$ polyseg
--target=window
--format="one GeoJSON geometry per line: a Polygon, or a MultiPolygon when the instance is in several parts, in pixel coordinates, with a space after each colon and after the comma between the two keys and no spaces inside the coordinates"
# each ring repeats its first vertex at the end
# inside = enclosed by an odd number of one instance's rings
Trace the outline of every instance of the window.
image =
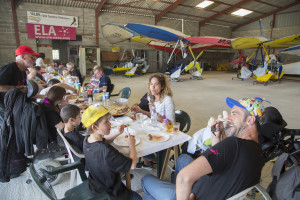
{"type": "Polygon", "coordinates": [[[244,16],[249,14],[253,12],[254,11],[252,11],[245,9],[240,9],[236,11],[231,13],[231,14],[240,16],[244,16]]]}
{"type": "Polygon", "coordinates": [[[59,56],[59,50],[52,50],[52,59],[55,60],[59,60],[60,59],[59,56]]]}
{"type": "Polygon", "coordinates": [[[204,8],[208,6],[209,6],[215,2],[212,1],[206,0],[202,2],[199,4],[195,6],[197,7],[204,8]]]}

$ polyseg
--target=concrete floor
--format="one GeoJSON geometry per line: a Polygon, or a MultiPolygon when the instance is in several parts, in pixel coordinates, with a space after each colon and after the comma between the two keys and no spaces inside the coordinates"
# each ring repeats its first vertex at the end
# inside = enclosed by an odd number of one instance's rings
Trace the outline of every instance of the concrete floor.
{"type": "MultiPolygon", "coordinates": [[[[266,86],[260,85],[253,85],[252,80],[247,80],[241,81],[237,79],[233,80],[231,79],[237,75],[233,73],[210,71],[205,71],[202,76],[205,80],[189,80],[190,75],[182,75],[183,82],[171,82],[171,87],[174,94],[173,98],[176,109],[184,110],[190,115],[192,123],[191,128],[188,134],[192,135],[198,130],[206,126],[208,120],[211,116],[216,117],[221,114],[223,110],[230,111],[229,107],[226,105],[225,98],[228,96],[237,100],[244,97],[261,97],[267,99],[272,104],[264,103],[265,107],[270,106],[276,107],[281,113],[283,117],[288,123],[288,128],[298,128],[300,108],[298,105],[300,98],[299,83],[300,78],[294,78],[294,80],[283,79],[281,83],[275,82],[270,83],[266,86]]],[[[34,183],[26,184],[25,182],[30,176],[27,172],[20,177],[16,178],[5,184],[0,183],[0,199],[11,200],[19,199],[20,200],[30,199],[34,200],[47,199],[39,190],[34,183]]],[[[129,106],[138,101],[143,96],[147,89],[147,84],[150,74],[130,78],[126,78],[122,76],[111,76],[112,81],[115,85],[114,94],[125,87],[130,87],[132,91],[129,101],[129,106]]],[[[134,173],[136,176],[132,182],[132,186],[134,190],[140,190],[140,178],[147,173],[155,173],[155,171],[139,170],[135,170],[134,173]]],[[[62,197],[63,193],[68,189],[68,174],[64,174],[65,181],[59,184],[54,188],[57,193],[58,197],[62,197]]],[[[268,164],[264,169],[262,177],[266,178],[271,169],[268,164]]],[[[263,184],[264,188],[270,182],[265,179],[263,184]]],[[[164,179],[169,180],[169,176],[167,174],[164,179]]]]}

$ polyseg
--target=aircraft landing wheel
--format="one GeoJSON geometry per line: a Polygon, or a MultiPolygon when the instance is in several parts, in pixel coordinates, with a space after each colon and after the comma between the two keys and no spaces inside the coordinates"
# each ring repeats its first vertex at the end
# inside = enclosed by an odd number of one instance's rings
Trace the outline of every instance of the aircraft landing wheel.
{"type": "Polygon", "coordinates": [[[266,83],[265,81],[264,86],[267,86],[267,82],[266,83]]]}

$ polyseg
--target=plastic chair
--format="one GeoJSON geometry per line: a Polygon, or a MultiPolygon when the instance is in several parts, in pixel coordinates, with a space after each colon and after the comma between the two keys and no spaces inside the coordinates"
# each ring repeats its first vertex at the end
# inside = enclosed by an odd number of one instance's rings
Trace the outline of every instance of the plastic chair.
{"type": "Polygon", "coordinates": [[[97,195],[92,194],[89,189],[88,186],[87,178],[84,171],[84,167],[81,161],[77,161],[77,162],[72,163],[59,167],[55,168],[50,171],[43,170],[44,172],[36,170],[33,164],[30,165],[29,170],[32,178],[37,185],[40,189],[48,198],[52,200],[56,200],[58,199],[56,195],[54,190],[49,182],[47,181],[46,174],[56,175],[62,173],[72,170],[77,169],[81,172],[80,174],[82,179],[86,181],[77,186],[65,192],[63,200],[91,200],[89,199],[98,200],[110,200],[110,199],[109,195],[105,192],[102,193],[97,195]]]}
{"type": "Polygon", "coordinates": [[[252,190],[257,190],[262,196],[265,200],[272,200],[272,199],[265,189],[259,184],[256,185],[251,187],[250,187],[235,195],[227,199],[228,200],[244,200],[247,195],[251,190],[254,191],[252,190]]]}
{"type": "Polygon", "coordinates": [[[113,84],[111,84],[111,91],[109,93],[109,99],[111,95],[111,94],[113,91],[115,87],[115,85],[113,84]]]}
{"type": "MultiPolygon", "coordinates": [[[[81,154],[75,151],[74,149],[63,135],[59,129],[57,129],[57,132],[58,134],[62,139],[64,143],[68,153],[70,160],[72,163],[75,162],[73,156],[72,152],[73,153],[78,157],[80,158],[84,158],[85,157],[84,154],[81,154]]],[[[78,181],[77,180],[78,173],[74,170],[71,171],[70,182],[70,188],[72,188],[77,185],[78,181]]]]}
{"type": "Polygon", "coordinates": [[[175,121],[180,123],[180,131],[185,132],[183,133],[187,133],[189,131],[191,124],[191,120],[188,114],[184,111],[180,110],[176,110],[175,113],[175,121]]]}
{"type": "Polygon", "coordinates": [[[121,98],[125,98],[128,99],[130,97],[131,93],[131,89],[128,87],[126,87],[124,88],[119,91],[119,93],[115,94],[111,94],[111,96],[117,96],[121,95],[121,98]]]}

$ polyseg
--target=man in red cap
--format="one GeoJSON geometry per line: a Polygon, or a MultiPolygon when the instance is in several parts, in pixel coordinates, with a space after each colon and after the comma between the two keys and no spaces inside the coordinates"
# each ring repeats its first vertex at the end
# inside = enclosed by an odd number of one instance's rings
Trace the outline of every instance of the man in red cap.
{"type": "MultiPolygon", "coordinates": [[[[30,47],[23,45],[21,45],[15,50],[16,60],[15,62],[8,63],[1,67],[0,70],[0,127],[3,121],[4,109],[4,97],[7,91],[13,87],[22,88],[23,88],[26,83],[26,74],[25,70],[30,67],[34,66],[36,60],[40,55],[34,52],[30,47]]],[[[23,92],[26,92],[26,89],[24,88],[23,92]]]]}

